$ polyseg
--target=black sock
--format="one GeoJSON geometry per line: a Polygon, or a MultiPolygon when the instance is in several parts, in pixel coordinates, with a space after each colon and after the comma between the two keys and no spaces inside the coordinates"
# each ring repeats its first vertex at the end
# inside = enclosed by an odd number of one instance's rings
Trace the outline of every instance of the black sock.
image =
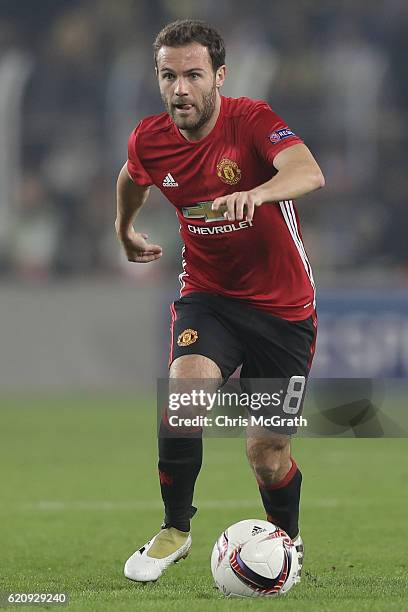
{"type": "Polygon", "coordinates": [[[259,482],[259,488],[265,510],[267,514],[267,520],[279,526],[293,539],[299,534],[299,509],[302,475],[294,460],[292,458],[292,465],[287,475],[280,481],[269,487],[265,487],[259,482]]]}
{"type": "Polygon", "coordinates": [[[190,532],[190,520],[196,511],[192,504],[195,483],[202,464],[202,432],[184,433],[185,437],[173,434],[166,423],[161,421],[159,435],[159,460],[158,464],[161,492],[165,508],[165,516],[164,520],[165,526],[171,526],[181,531],[190,532]]]}

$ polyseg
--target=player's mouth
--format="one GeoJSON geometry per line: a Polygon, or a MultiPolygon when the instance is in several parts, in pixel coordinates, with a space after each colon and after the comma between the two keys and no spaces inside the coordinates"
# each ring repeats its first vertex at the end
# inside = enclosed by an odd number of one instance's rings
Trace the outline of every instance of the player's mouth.
{"type": "Polygon", "coordinates": [[[175,109],[175,110],[181,113],[190,111],[190,110],[194,108],[194,105],[192,104],[175,104],[173,105],[175,109]]]}

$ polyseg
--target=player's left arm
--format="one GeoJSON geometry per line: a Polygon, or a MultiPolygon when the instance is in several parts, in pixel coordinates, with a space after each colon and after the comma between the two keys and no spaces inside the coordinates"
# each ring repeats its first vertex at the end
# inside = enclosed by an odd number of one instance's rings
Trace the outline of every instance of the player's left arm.
{"type": "Polygon", "coordinates": [[[226,209],[225,216],[228,220],[242,220],[245,214],[246,220],[252,220],[255,208],[265,203],[270,203],[294,199],[321,188],[326,184],[322,171],[307,146],[299,143],[286,148],[278,153],[274,158],[273,163],[277,171],[273,178],[249,191],[237,192],[214,199],[212,210],[226,209]]]}

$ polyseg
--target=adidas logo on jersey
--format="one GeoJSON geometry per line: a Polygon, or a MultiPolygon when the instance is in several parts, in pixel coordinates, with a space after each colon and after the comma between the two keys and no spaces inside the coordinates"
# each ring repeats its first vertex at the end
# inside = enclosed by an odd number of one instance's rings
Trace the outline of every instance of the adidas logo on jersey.
{"type": "Polygon", "coordinates": [[[178,187],[178,184],[173,177],[169,171],[165,177],[162,184],[164,188],[165,187],[178,187]]]}
{"type": "Polygon", "coordinates": [[[252,530],[251,535],[254,536],[258,534],[266,531],[266,529],[259,526],[254,526],[252,530]]]}

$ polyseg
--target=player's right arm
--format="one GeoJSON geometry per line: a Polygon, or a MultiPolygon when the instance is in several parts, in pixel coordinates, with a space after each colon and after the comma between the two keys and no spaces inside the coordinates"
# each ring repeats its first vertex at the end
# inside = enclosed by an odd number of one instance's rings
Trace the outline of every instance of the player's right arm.
{"type": "Polygon", "coordinates": [[[146,201],[150,191],[150,186],[143,185],[139,185],[132,180],[129,174],[126,163],[122,168],[119,174],[117,182],[117,214],[115,224],[116,232],[119,240],[126,254],[128,261],[144,263],[150,262],[160,258],[162,255],[162,248],[158,245],[149,243],[147,234],[136,232],[133,225],[138,213],[146,201]]]}

